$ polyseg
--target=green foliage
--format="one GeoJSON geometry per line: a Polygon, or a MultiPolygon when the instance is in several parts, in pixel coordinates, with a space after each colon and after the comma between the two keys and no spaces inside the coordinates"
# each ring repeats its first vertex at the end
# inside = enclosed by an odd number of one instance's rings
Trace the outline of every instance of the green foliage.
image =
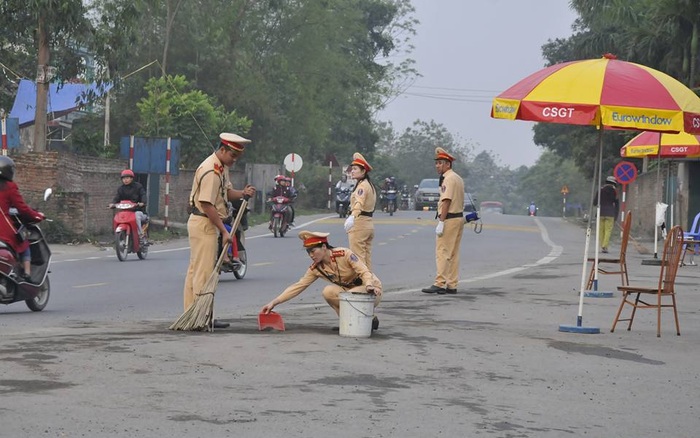
{"type": "Polygon", "coordinates": [[[181,165],[188,167],[196,167],[203,158],[210,154],[219,138],[215,136],[211,144],[211,133],[230,131],[245,135],[251,125],[251,121],[237,115],[236,111],[226,112],[223,106],[215,106],[215,100],[199,90],[191,89],[187,80],[182,76],[166,76],[157,79],[153,78],[146,84],[147,97],[143,98],[137,105],[140,115],[140,126],[137,134],[148,137],[176,137],[182,141],[181,165]]]}
{"type": "Polygon", "coordinates": [[[509,212],[526,214],[526,209],[530,202],[535,202],[539,209],[539,215],[548,216],[558,216],[562,215],[563,198],[561,192],[562,187],[566,185],[570,191],[567,197],[567,203],[579,203],[584,210],[588,210],[591,197],[591,180],[585,177],[578,169],[573,161],[569,159],[564,159],[552,152],[544,152],[533,167],[527,170],[520,180],[518,192],[522,203],[518,206],[509,206],[509,212]]]}

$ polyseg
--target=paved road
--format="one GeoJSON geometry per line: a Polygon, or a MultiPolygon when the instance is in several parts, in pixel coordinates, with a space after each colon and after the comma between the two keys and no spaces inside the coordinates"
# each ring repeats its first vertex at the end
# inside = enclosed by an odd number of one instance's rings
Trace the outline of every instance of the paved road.
{"type": "MultiPolygon", "coordinates": [[[[262,298],[254,295],[243,312],[217,293],[217,310],[232,323],[232,328],[211,333],[175,333],[165,329],[172,319],[164,312],[151,317],[127,306],[99,311],[99,304],[85,304],[99,316],[71,316],[63,305],[79,288],[57,293],[57,305],[44,316],[9,307],[0,313],[0,436],[241,437],[458,437],[467,436],[514,437],[610,436],[619,437],[696,437],[698,420],[700,322],[697,266],[681,267],[678,282],[682,337],[675,336],[669,312],[662,314],[662,338],[656,338],[653,312],[641,312],[633,330],[608,331],[620,299],[585,299],[583,325],[601,327],[599,336],[558,332],[559,324],[576,324],[584,235],[580,228],[555,218],[490,217],[481,235],[467,234],[463,242],[462,279],[456,296],[432,296],[420,293],[433,268],[416,249],[430,240],[433,225],[424,218],[410,217],[409,231],[393,236],[382,230],[377,247],[378,269],[389,286],[380,310],[381,329],[368,339],[342,338],[328,329],[337,322],[316,292],[306,291],[304,300],[279,306],[287,326],[287,332],[257,332],[254,310],[262,298]],[[396,262],[386,260],[392,252],[396,262]]],[[[656,268],[640,264],[644,256],[630,248],[630,271],[634,281],[651,282],[656,268]]],[[[83,257],[80,249],[56,248],[58,262],[83,257]]],[[[314,227],[338,230],[339,220],[315,222],[314,227]]],[[[603,276],[600,288],[615,286],[616,277],[603,276]]],[[[260,248],[283,243],[260,236],[260,248]]],[[[182,252],[174,247],[147,262],[182,252]]],[[[268,284],[251,272],[250,284],[268,284]]],[[[165,262],[181,266],[182,255],[165,262]]],[[[283,242],[299,249],[297,238],[283,242]]],[[[95,293],[99,286],[83,287],[95,293]]],[[[53,271],[63,273],[60,262],[53,271]]]]}

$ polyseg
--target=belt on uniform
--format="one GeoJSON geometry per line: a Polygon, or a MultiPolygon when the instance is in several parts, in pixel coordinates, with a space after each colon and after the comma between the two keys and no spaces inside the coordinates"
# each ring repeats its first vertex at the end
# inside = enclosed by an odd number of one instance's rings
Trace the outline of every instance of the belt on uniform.
{"type": "Polygon", "coordinates": [[[199,210],[197,207],[192,206],[191,209],[190,213],[193,215],[207,217],[207,215],[199,210]]]}
{"type": "Polygon", "coordinates": [[[359,215],[362,216],[366,216],[371,217],[373,216],[373,212],[369,212],[361,211],[359,215]]]}
{"type": "Polygon", "coordinates": [[[446,215],[446,219],[459,218],[463,217],[462,216],[462,213],[449,213],[446,215]]]}

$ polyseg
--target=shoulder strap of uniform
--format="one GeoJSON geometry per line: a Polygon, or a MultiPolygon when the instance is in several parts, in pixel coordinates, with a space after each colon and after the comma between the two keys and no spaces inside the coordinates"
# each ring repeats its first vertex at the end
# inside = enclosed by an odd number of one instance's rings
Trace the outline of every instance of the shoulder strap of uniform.
{"type": "Polygon", "coordinates": [[[214,171],[214,169],[210,169],[205,172],[202,175],[199,180],[197,184],[197,187],[193,193],[190,200],[190,204],[193,208],[195,206],[194,201],[195,197],[199,191],[203,178],[209,173],[214,171]]]}

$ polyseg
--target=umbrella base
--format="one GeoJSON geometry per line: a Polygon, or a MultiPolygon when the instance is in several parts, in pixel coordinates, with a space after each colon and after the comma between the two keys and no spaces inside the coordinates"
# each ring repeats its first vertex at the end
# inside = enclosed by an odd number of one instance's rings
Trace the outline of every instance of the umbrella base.
{"type": "Polygon", "coordinates": [[[647,265],[660,266],[661,264],[661,260],[656,258],[652,259],[646,259],[642,260],[641,264],[643,265],[647,265]]]}
{"type": "Polygon", "coordinates": [[[559,325],[559,332],[565,332],[585,334],[599,334],[601,330],[597,327],[589,327],[569,325],[559,325]]]}
{"type": "Polygon", "coordinates": [[[593,298],[611,298],[614,296],[614,292],[601,291],[587,290],[589,291],[584,291],[584,297],[593,298]]]}

